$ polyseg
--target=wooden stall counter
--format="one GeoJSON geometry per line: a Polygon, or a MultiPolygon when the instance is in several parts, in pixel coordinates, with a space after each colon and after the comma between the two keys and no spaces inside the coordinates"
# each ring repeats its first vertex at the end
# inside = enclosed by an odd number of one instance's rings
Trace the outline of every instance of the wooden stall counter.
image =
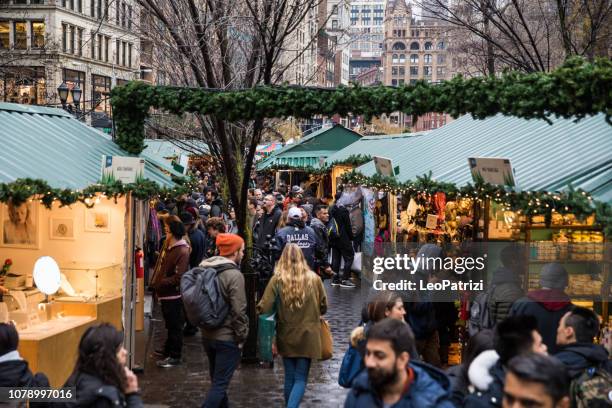
{"type": "Polygon", "coordinates": [[[105,299],[97,300],[86,302],[78,301],[70,301],[69,298],[57,298],[53,303],[58,307],[58,311],[62,312],[67,316],[89,316],[95,318],[97,323],[111,323],[118,331],[123,331],[122,322],[122,296],[119,295],[105,299]]]}
{"type": "Polygon", "coordinates": [[[78,354],[78,345],[83,334],[88,327],[95,323],[96,319],[90,316],[69,316],[37,324],[27,329],[19,330],[19,354],[27,361],[33,373],[40,372],[46,374],[52,387],[61,387],[69,377],[75,365],[78,354]]]}

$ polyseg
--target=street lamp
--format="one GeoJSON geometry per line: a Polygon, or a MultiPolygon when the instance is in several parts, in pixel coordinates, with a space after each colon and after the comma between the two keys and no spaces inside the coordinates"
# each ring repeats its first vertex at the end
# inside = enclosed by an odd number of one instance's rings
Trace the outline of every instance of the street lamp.
{"type": "Polygon", "coordinates": [[[71,93],[73,102],[75,106],[77,114],[80,110],[80,103],[82,92],[79,86],[75,85],[71,91],[64,81],[57,89],[58,94],[62,105],[63,109],[73,114],[73,108],[72,104],[67,105],[67,100],[69,92],[71,93]]]}
{"type": "Polygon", "coordinates": [[[60,100],[64,109],[66,109],[66,105],[69,89],[65,83],[63,82],[57,89],[60,100]]]}
{"type": "Polygon", "coordinates": [[[80,103],[82,92],[79,86],[77,84],[72,90],[72,95],[74,104],[75,104],[77,112],[80,110],[80,103]]]}

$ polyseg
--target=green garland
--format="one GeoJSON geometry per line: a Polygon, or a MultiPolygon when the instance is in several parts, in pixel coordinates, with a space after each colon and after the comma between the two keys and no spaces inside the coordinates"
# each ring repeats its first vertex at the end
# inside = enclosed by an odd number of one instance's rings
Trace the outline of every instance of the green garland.
{"type": "Polygon", "coordinates": [[[335,160],[329,164],[320,167],[306,166],[293,166],[286,164],[274,164],[259,171],[263,173],[270,173],[282,170],[290,170],[301,171],[309,174],[322,175],[329,173],[334,166],[345,165],[350,165],[356,167],[358,167],[372,160],[371,155],[359,154],[349,156],[345,159],[339,160],[335,160]]]}
{"type": "Polygon", "coordinates": [[[356,86],[325,89],[284,86],[278,87],[262,86],[249,89],[224,91],[207,89],[153,86],[140,82],[131,82],[124,86],[116,87],[110,92],[118,145],[132,154],[139,154],[144,148],[144,122],[151,107],[179,115],[190,112],[211,115],[230,121],[293,117],[298,118],[310,118],[316,115],[363,115],[367,120],[378,115],[401,111],[407,114],[420,115],[430,112],[445,112],[455,117],[468,113],[479,120],[499,113],[524,118],[538,118],[547,120],[549,115],[579,119],[602,112],[606,114],[606,120],[612,125],[612,60],[598,58],[593,64],[581,58],[572,58],[553,72],[528,74],[508,72],[498,77],[463,78],[459,76],[439,84],[430,84],[423,81],[399,87],[364,87],[356,86]]]}
{"type": "Polygon", "coordinates": [[[368,177],[356,171],[352,171],[342,176],[343,183],[351,185],[359,185],[378,190],[399,194],[413,198],[420,204],[426,203],[432,195],[438,192],[444,192],[448,200],[455,200],[461,198],[468,198],[480,200],[492,200],[511,210],[530,216],[543,215],[548,226],[554,212],[575,214],[579,219],[595,214],[597,223],[602,226],[607,237],[612,235],[612,206],[607,203],[597,202],[585,191],[580,189],[576,190],[571,186],[565,191],[558,192],[542,191],[524,191],[520,192],[508,191],[502,186],[497,186],[485,183],[468,184],[460,187],[452,183],[439,182],[432,179],[432,173],[417,177],[415,181],[400,182],[393,178],[376,174],[368,177]]]}
{"type": "Polygon", "coordinates": [[[82,190],[52,188],[45,180],[25,178],[9,183],[0,183],[0,202],[5,203],[11,202],[15,205],[19,205],[29,200],[37,200],[50,210],[54,202],[58,202],[61,206],[68,206],[80,202],[90,208],[94,206],[98,194],[103,197],[114,200],[129,193],[134,197],[140,199],[160,198],[164,199],[190,193],[198,187],[196,181],[183,178],[172,179],[178,185],[172,188],[162,187],[150,180],[140,180],[135,183],[125,184],[119,181],[94,184],[82,190]]]}

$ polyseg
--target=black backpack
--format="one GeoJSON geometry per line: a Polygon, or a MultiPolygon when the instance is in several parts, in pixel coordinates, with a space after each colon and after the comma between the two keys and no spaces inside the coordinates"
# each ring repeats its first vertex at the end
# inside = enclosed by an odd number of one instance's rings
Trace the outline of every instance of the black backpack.
{"type": "Polygon", "coordinates": [[[222,265],[217,268],[207,267],[209,268],[196,267],[183,274],[180,285],[182,298],[186,314],[189,321],[193,325],[207,329],[215,329],[221,326],[225,320],[229,312],[230,308],[222,293],[218,276],[227,269],[232,269],[233,265],[222,265]]]}

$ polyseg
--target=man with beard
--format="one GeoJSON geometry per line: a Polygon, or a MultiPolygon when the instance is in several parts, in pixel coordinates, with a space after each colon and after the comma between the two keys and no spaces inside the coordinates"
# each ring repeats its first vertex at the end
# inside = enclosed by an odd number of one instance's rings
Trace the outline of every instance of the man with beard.
{"type": "Polygon", "coordinates": [[[373,326],[368,332],[365,357],[365,366],[367,370],[361,373],[355,380],[345,402],[345,408],[369,408],[373,407],[388,408],[452,408],[454,404],[450,403],[450,382],[447,376],[441,371],[424,363],[412,361],[409,352],[415,348],[415,341],[411,330],[407,324],[399,320],[386,318],[373,326]]]}

